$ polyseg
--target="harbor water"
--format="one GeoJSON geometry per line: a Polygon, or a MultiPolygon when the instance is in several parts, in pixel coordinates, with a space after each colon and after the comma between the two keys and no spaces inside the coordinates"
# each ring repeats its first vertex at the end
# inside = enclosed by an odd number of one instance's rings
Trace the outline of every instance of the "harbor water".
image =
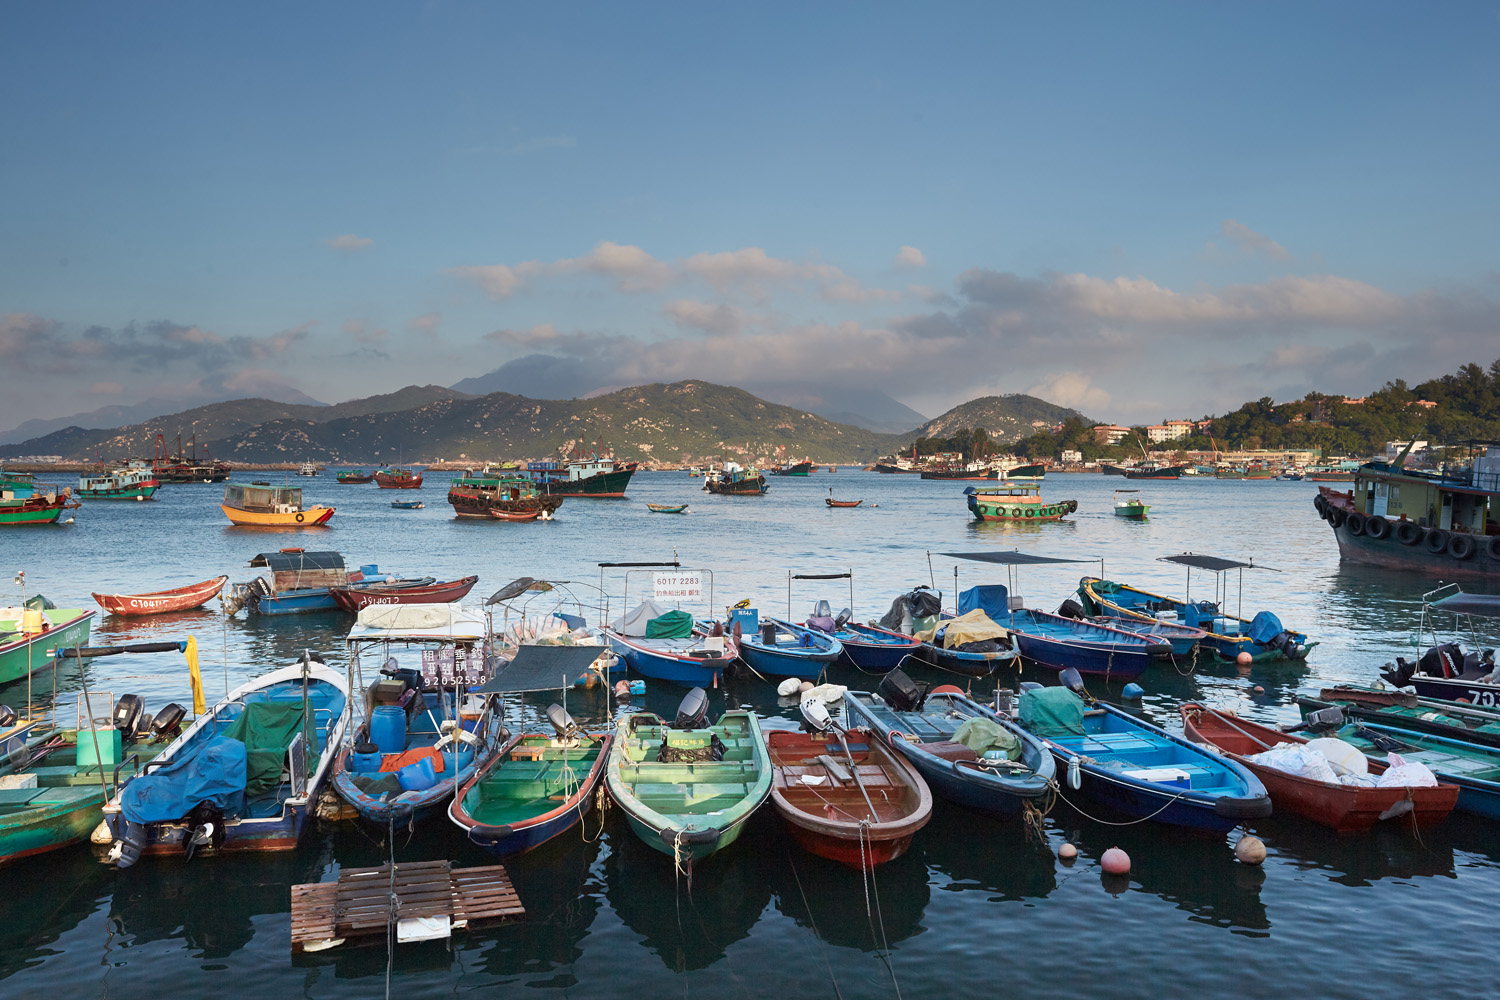
{"type": "MultiPolygon", "coordinates": [[[[1045,840],[940,801],[908,854],[866,876],[797,850],[768,803],[734,846],[698,865],[689,884],[666,857],[635,839],[617,808],[506,864],[527,912],[525,921],[388,951],[383,943],[292,957],[289,940],[290,885],[335,879],[340,868],[442,858],[467,866],[493,863],[442,816],[386,842],[350,824],[312,828],[295,853],[150,859],[116,872],[86,844],[0,868],[0,996],[135,997],[230,995],[327,998],[492,996],[871,997],[1005,996],[1186,998],[1272,995],[1473,997],[1490,979],[1483,956],[1500,894],[1500,825],[1459,815],[1419,836],[1399,824],[1345,838],[1290,816],[1253,823],[1269,854],[1260,868],[1237,863],[1228,838],[1193,836],[1150,823],[1112,826],[1059,801],[1045,819],[1045,840]],[[1097,858],[1118,845],[1134,862],[1128,879],[1102,877],[1097,858]],[[1064,840],[1080,848],[1071,867],[1054,857],[1064,840]]],[[[339,508],[328,528],[287,531],[231,528],[218,508],[222,485],[167,485],[152,502],[88,502],[69,524],[0,534],[0,571],[64,607],[94,607],[90,592],[140,593],[218,576],[251,580],[250,557],[287,546],[341,551],[348,565],[447,579],[479,573],[472,605],[517,576],[570,582],[529,602],[531,613],[550,612],[561,594],[575,594],[592,622],[649,594],[649,576],[598,569],[601,562],[671,561],[711,571],[713,602],[683,607],[707,615],[747,597],[764,613],[787,614],[789,575],[851,572],[856,616],[878,618],[898,593],[928,583],[951,605],[958,588],[1007,580],[1004,568],[943,555],[1003,548],[1080,561],[1022,568],[1017,591],[1030,607],[1053,610],[1087,573],[1164,593],[1214,599],[1214,577],[1157,560],[1184,551],[1251,560],[1259,567],[1228,578],[1227,610],[1272,611],[1319,642],[1305,664],[1156,664],[1142,678],[1142,714],[1176,732],[1179,704],[1192,699],[1272,724],[1296,719],[1295,697],[1338,682],[1374,683],[1383,664],[1410,652],[1423,595],[1435,580],[1341,565],[1330,530],[1312,509],[1316,483],[1197,480],[1133,483],[1152,510],[1144,523],[1113,516],[1113,476],[1048,475],[1043,497],[1078,500],[1078,512],[1060,523],[1017,525],[971,521],[958,483],[847,470],[773,479],[765,497],[710,497],[685,473],[639,473],[626,500],[566,500],[554,521],[516,524],[455,520],[438,474],[416,493],[298,478],[308,500],[339,508]],[[649,514],[645,503],[686,503],[689,515],[649,514]],[[425,510],[392,510],[390,500],[416,496],[425,510]],[[861,508],[828,509],[829,490],[861,508]]],[[[201,611],[128,620],[98,614],[94,644],[197,638],[208,698],[313,649],[341,668],[349,615],[225,616],[216,603],[201,611]]],[[[96,716],[106,699],[136,692],[151,710],[190,699],[182,656],[159,654],[93,660],[85,669],[96,716]]],[[[711,693],[711,712],[746,705],[780,725],[795,726],[796,706],[763,680],[733,678],[711,693]]],[[[71,724],[81,676],[74,665],[32,678],[32,704],[71,724]]],[[[790,613],[801,619],[817,599],[851,605],[848,581],[791,581],[790,613]]],[[[584,725],[606,725],[616,705],[598,688],[567,692],[567,709],[584,725]]],[[[684,691],[651,681],[633,703],[670,716],[684,691]]],[[[928,672],[921,679],[960,684],[982,698],[1019,678],[1014,672],[980,681],[928,672]]],[[[510,710],[537,719],[551,697],[537,696],[510,710]]],[[[867,690],[876,680],[851,671],[828,679],[867,690]]],[[[0,688],[0,702],[22,707],[25,683],[0,688]]],[[[1090,679],[1093,693],[1118,701],[1121,689],[1090,679]]]]}

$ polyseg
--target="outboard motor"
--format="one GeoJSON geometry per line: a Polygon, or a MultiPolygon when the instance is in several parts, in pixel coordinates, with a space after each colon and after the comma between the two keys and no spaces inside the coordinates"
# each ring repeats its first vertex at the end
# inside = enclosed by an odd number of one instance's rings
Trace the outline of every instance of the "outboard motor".
{"type": "Polygon", "coordinates": [[[832,614],[831,604],[826,600],[818,600],[815,605],[812,614],[813,617],[831,618],[832,614]]]}
{"type": "Polygon", "coordinates": [[[804,719],[811,732],[826,732],[832,724],[832,719],[825,703],[819,698],[809,697],[800,703],[800,712],[804,719]]]}
{"type": "Polygon", "coordinates": [[[1288,630],[1280,633],[1266,644],[1277,649],[1289,660],[1299,660],[1305,658],[1308,650],[1297,641],[1295,634],[1288,630]]]}
{"type": "Polygon", "coordinates": [[[1081,676],[1076,668],[1069,667],[1061,671],[1059,678],[1062,684],[1076,694],[1086,696],[1086,690],[1081,676]]]}
{"type": "Polygon", "coordinates": [[[1077,620],[1083,620],[1087,617],[1083,607],[1076,601],[1070,599],[1063,601],[1055,613],[1059,616],[1077,620]]]}
{"type": "Polygon", "coordinates": [[[917,711],[921,709],[930,690],[930,685],[913,681],[905,672],[897,668],[885,674],[877,687],[877,692],[895,711],[917,711]]]}
{"type": "Polygon", "coordinates": [[[0,727],[8,727],[14,724],[17,720],[18,716],[14,709],[8,705],[0,704],[0,727]]]}
{"type": "Polygon", "coordinates": [[[145,826],[127,820],[124,825],[124,831],[110,854],[118,869],[128,869],[139,860],[147,839],[145,826]]]}
{"type": "Polygon", "coordinates": [[[187,816],[188,832],[184,840],[185,860],[190,861],[201,847],[210,846],[215,849],[220,848],[225,838],[225,817],[221,810],[206,801],[198,804],[187,816]]]}
{"type": "Polygon", "coordinates": [[[852,609],[846,607],[840,611],[838,615],[834,617],[835,630],[842,629],[853,617],[852,609]]]}
{"type": "Polygon", "coordinates": [[[125,694],[120,697],[113,709],[112,720],[115,729],[119,730],[123,736],[130,737],[136,732],[138,723],[143,712],[144,704],[143,700],[140,696],[133,694],[125,694]]]}
{"type": "Polygon", "coordinates": [[[1341,708],[1337,706],[1331,706],[1326,708],[1316,710],[1308,713],[1304,719],[1301,728],[1317,731],[1334,731],[1342,727],[1346,722],[1341,708]]]}
{"type": "Polygon", "coordinates": [[[548,706],[546,713],[549,722],[556,732],[558,741],[566,743],[576,743],[579,735],[579,729],[573,718],[560,705],[553,703],[548,706]]]}
{"type": "Polygon", "coordinates": [[[702,727],[706,723],[708,703],[706,694],[702,688],[695,687],[687,693],[680,704],[671,728],[678,729],[693,729],[702,727]]]}
{"type": "Polygon", "coordinates": [[[175,733],[179,730],[182,722],[186,716],[186,710],[178,703],[169,703],[160,710],[151,721],[150,728],[152,735],[159,739],[175,733]]]}

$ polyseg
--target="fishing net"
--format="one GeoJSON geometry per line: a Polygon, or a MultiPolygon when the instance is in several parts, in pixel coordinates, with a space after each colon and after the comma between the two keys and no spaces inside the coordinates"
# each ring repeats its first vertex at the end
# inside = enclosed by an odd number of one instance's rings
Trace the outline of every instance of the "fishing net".
{"type": "Polygon", "coordinates": [[[723,761],[726,747],[715,733],[708,746],[692,747],[670,746],[664,736],[657,755],[657,763],[685,763],[716,762],[723,761]]]}

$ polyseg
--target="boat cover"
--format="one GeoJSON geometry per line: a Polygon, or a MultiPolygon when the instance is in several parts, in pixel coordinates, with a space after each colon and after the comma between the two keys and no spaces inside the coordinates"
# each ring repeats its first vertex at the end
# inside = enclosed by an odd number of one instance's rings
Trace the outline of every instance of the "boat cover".
{"type": "Polygon", "coordinates": [[[679,610],[674,610],[647,621],[645,638],[687,638],[692,635],[693,617],[689,613],[679,610]]]}
{"type": "Polygon", "coordinates": [[[666,610],[660,606],[653,600],[647,599],[635,609],[612,624],[611,628],[623,636],[646,637],[649,622],[666,614],[666,610]]]}
{"type": "Polygon", "coordinates": [[[346,640],[401,641],[472,642],[486,637],[486,625],[482,613],[454,602],[446,604],[372,605],[361,610],[346,640]]]}
{"type": "Polygon", "coordinates": [[[1005,638],[1009,634],[1007,629],[997,624],[982,610],[977,608],[942,624],[943,635],[942,646],[946,649],[954,649],[969,643],[1005,638]]]}
{"type": "Polygon", "coordinates": [[[1285,630],[1278,617],[1269,611],[1263,611],[1256,614],[1252,621],[1248,630],[1248,635],[1252,642],[1263,645],[1268,644],[1285,630]]]}
{"type": "Polygon", "coordinates": [[[303,725],[303,707],[300,701],[248,702],[245,709],[229,728],[224,731],[224,736],[242,741],[246,748],[246,774],[244,789],[246,795],[252,797],[276,787],[280,781],[287,749],[303,725]]]}
{"type": "Polygon", "coordinates": [[[1500,618],[1500,596],[1468,593],[1461,592],[1450,595],[1432,603],[1431,607],[1435,610],[1440,610],[1457,614],[1466,614],[1487,617],[1500,618]]]}
{"type": "Polygon", "coordinates": [[[171,821],[186,817],[200,802],[209,801],[229,817],[242,813],[246,774],[246,746],[241,741],[225,736],[215,736],[207,741],[197,753],[129,781],[120,794],[121,811],[128,821],[141,824],[171,821]]]}
{"type": "Polygon", "coordinates": [[[1064,687],[1057,686],[1028,689],[1021,694],[1019,708],[1021,725],[1039,737],[1050,738],[1069,736],[1080,736],[1084,734],[1084,703],[1075,693],[1064,687]]]}
{"type": "Polygon", "coordinates": [[[963,744],[979,755],[991,750],[1003,750],[1009,760],[1019,760],[1022,755],[1022,746],[1020,740],[1012,733],[993,720],[982,716],[974,716],[962,723],[953,736],[953,742],[963,744]]]}
{"type": "Polygon", "coordinates": [[[973,586],[959,594],[958,611],[962,614],[977,609],[981,610],[993,620],[1009,619],[1010,613],[1008,598],[1008,589],[1001,584],[973,586]]]}

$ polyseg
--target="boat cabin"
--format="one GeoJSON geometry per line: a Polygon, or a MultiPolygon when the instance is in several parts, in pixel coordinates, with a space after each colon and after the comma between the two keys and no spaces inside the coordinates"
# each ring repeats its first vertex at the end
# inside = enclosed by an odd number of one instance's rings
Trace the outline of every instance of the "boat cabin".
{"type": "Polygon", "coordinates": [[[1477,535],[1500,534],[1500,445],[1490,445],[1485,456],[1476,459],[1472,468],[1449,469],[1436,473],[1408,470],[1390,463],[1374,462],[1361,466],[1355,475],[1353,493],[1355,509],[1364,514],[1412,521],[1421,526],[1477,535]]]}
{"type": "Polygon", "coordinates": [[[379,573],[375,566],[361,567],[360,573],[348,573],[341,554],[333,551],[311,552],[295,548],[255,555],[249,563],[250,567],[267,569],[273,595],[301,589],[339,587],[363,580],[364,576],[379,573]]]}
{"type": "Polygon", "coordinates": [[[304,510],[301,487],[279,487],[231,484],[225,486],[224,506],[235,509],[263,513],[294,513],[304,510]]]}

